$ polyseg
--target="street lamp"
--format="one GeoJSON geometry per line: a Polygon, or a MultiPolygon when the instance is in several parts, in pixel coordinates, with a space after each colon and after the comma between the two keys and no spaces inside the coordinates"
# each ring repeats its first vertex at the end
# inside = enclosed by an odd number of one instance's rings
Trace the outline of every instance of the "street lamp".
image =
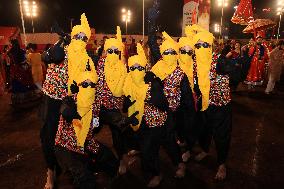
{"type": "Polygon", "coordinates": [[[218,23],[217,22],[214,26],[214,32],[216,33],[220,33],[220,24],[218,23]]]}
{"type": "Polygon", "coordinates": [[[228,5],[228,0],[218,0],[218,6],[221,7],[222,14],[221,15],[220,30],[220,36],[222,39],[222,35],[223,23],[223,19],[224,11],[224,7],[227,7],[228,5]]]}
{"type": "Polygon", "coordinates": [[[123,8],[122,11],[122,21],[125,22],[126,28],[126,36],[127,34],[127,26],[128,24],[131,20],[131,11],[129,10],[127,10],[123,8]]]}
{"type": "Polygon", "coordinates": [[[281,22],[283,11],[284,13],[284,0],[278,0],[278,2],[277,15],[279,15],[279,22],[278,27],[277,40],[278,42],[280,31],[281,22]]]}
{"type": "Polygon", "coordinates": [[[33,20],[36,16],[37,18],[37,9],[38,9],[36,1],[23,0],[23,1],[25,16],[30,17],[32,22],[33,34],[34,32],[34,25],[33,20]]]}

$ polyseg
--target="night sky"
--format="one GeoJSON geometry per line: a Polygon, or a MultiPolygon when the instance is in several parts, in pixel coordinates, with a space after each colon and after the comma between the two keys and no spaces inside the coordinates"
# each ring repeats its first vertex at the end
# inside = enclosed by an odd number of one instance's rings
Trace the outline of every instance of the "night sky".
{"type": "MultiPolygon", "coordinates": [[[[38,17],[34,20],[35,30],[37,32],[48,32],[53,22],[56,20],[65,31],[70,32],[70,19],[74,19],[73,24],[79,23],[81,13],[85,12],[91,26],[95,28],[97,33],[115,33],[115,25],[120,25],[124,31],[125,27],[121,20],[121,10],[123,7],[131,9],[133,16],[129,25],[128,30],[130,34],[142,34],[142,0],[36,0],[39,6],[38,17]]],[[[183,0],[161,0],[161,17],[160,21],[162,28],[172,35],[177,36],[181,35],[182,10],[183,0]]],[[[18,0],[0,0],[0,26],[21,26],[19,6],[18,0]]],[[[224,21],[230,29],[229,35],[232,37],[245,37],[241,33],[243,27],[230,23],[230,19],[232,16],[234,11],[233,7],[238,4],[239,0],[229,0],[230,4],[230,7],[226,8],[224,13],[225,13],[224,21]]],[[[260,17],[264,18],[271,17],[272,19],[276,19],[275,13],[264,13],[261,9],[270,7],[276,9],[275,5],[277,0],[253,0],[253,5],[255,8],[256,17],[260,17]]],[[[211,24],[220,21],[221,10],[216,5],[218,0],[211,0],[211,24]]],[[[31,32],[31,21],[26,18],[26,24],[27,32],[31,32]]],[[[145,0],[146,11],[151,5],[152,7],[153,0],[145,0]]]]}

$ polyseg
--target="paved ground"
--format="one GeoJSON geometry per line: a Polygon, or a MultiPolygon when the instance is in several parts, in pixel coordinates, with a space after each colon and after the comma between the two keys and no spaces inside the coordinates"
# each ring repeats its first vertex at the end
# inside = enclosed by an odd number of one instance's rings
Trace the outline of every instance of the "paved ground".
{"type": "MultiPolygon", "coordinates": [[[[229,172],[228,178],[225,182],[219,183],[214,181],[215,169],[215,153],[212,149],[212,155],[201,163],[197,163],[192,160],[187,164],[188,169],[187,176],[181,180],[176,180],[173,178],[174,172],[169,160],[162,150],[161,162],[164,180],[159,188],[222,189],[272,189],[283,188],[284,184],[284,153],[283,149],[284,145],[284,124],[283,120],[284,112],[284,90],[277,95],[267,96],[261,92],[257,92],[249,94],[244,91],[239,92],[233,95],[233,135],[229,161],[228,160],[229,172]]],[[[45,180],[45,168],[40,146],[39,137],[39,132],[41,124],[37,116],[37,109],[35,108],[18,112],[13,110],[9,105],[9,95],[0,97],[0,189],[38,189],[43,188],[45,180]]],[[[113,181],[110,188],[134,188],[136,189],[145,188],[145,182],[139,167],[139,161],[132,165],[128,174],[113,181]]],[[[72,183],[68,176],[61,176],[59,180],[59,189],[72,189],[72,183]]],[[[99,188],[104,188],[108,187],[106,177],[100,175],[98,178],[99,188]]],[[[110,136],[108,130],[105,130],[103,137],[106,141],[110,141],[110,136]]]]}

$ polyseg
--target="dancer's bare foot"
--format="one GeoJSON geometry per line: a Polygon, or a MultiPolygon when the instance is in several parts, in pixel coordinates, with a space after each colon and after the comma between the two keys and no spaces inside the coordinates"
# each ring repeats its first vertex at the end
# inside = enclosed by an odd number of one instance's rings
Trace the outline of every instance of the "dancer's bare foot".
{"type": "Polygon", "coordinates": [[[125,162],[123,161],[125,160],[120,160],[120,164],[119,169],[118,171],[119,175],[124,175],[127,171],[127,167],[125,162]]]}
{"type": "Polygon", "coordinates": [[[206,156],[207,158],[208,153],[207,153],[203,151],[204,152],[202,152],[197,155],[196,154],[195,160],[199,162],[200,161],[202,161],[206,156]]]}
{"type": "Polygon", "coordinates": [[[155,187],[159,186],[162,179],[162,176],[154,176],[154,178],[153,176],[147,185],[147,187],[151,188],[155,188],[155,187]]]}
{"type": "Polygon", "coordinates": [[[185,147],[186,145],[186,143],[184,142],[179,141],[181,140],[177,140],[177,145],[178,143],[179,147],[185,147]]]}
{"type": "Polygon", "coordinates": [[[140,152],[136,150],[132,150],[128,152],[128,156],[135,156],[139,154],[140,152]]]}
{"type": "Polygon", "coordinates": [[[226,177],[226,168],[225,164],[223,164],[219,166],[218,169],[217,173],[215,177],[216,180],[223,181],[226,177]]]}
{"type": "Polygon", "coordinates": [[[183,162],[188,162],[189,158],[190,160],[191,155],[189,151],[186,151],[186,152],[182,154],[182,158],[183,162]]]}
{"type": "Polygon", "coordinates": [[[47,179],[44,189],[54,189],[55,176],[55,172],[53,170],[49,169],[48,168],[47,175],[47,179]]]}
{"type": "Polygon", "coordinates": [[[186,170],[186,165],[184,163],[180,163],[178,166],[178,168],[176,172],[175,178],[184,178],[186,170]]]}

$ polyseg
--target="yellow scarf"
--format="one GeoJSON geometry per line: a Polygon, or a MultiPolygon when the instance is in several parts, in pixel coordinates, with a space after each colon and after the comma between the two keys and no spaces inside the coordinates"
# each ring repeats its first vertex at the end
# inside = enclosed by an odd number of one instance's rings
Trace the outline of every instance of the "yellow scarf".
{"type": "Polygon", "coordinates": [[[196,49],[195,51],[196,55],[197,71],[198,81],[199,88],[201,92],[202,96],[202,110],[200,111],[204,111],[208,108],[209,104],[210,83],[210,77],[209,77],[212,60],[212,49],[210,48],[207,49],[202,47],[200,49],[196,49]]]}
{"type": "MultiPolygon", "coordinates": [[[[193,68],[194,68],[192,56],[190,56],[187,54],[179,54],[179,60],[178,58],[179,65],[180,67],[187,76],[189,80],[192,91],[193,91],[194,86],[194,82],[193,73],[194,72],[193,68]]],[[[192,26],[187,26],[186,25],[185,30],[186,37],[181,37],[179,40],[178,44],[180,49],[185,47],[188,46],[192,49],[194,50],[194,45],[193,38],[194,34],[192,26]]]]}
{"type": "MultiPolygon", "coordinates": [[[[210,48],[204,48],[202,47],[198,49],[195,49],[196,59],[197,69],[198,83],[200,90],[202,94],[202,110],[200,111],[204,111],[208,108],[209,104],[210,84],[210,79],[209,75],[212,62],[212,47],[210,48]]],[[[194,44],[198,43],[200,41],[206,42],[212,45],[213,43],[214,38],[213,34],[203,29],[199,26],[194,26],[196,27],[195,31],[198,33],[193,36],[193,40],[194,44]]]]}
{"type": "Polygon", "coordinates": [[[110,90],[115,97],[121,97],[123,94],[123,87],[127,73],[127,71],[126,67],[121,60],[118,59],[118,55],[113,54],[109,54],[106,59],[105,62],[104,70],[106,82],[110,90]]]}
{"type": "Polygon", "coordinates": [[[192,57],[186,54],[180,54],[178,62],[180,67],[187,76],[190,83],[190,86],[193,92],[194,85],[193,70],[194,72],[193,67],[193,61],[192,57]]]}
{"type": "Polygon", "coordinates": [[[175,64],[167,64],[164,60],[160,60],[152,67],[151,71],[158,77],[162,80],[163,80],[171,74],[176,68],[177,67],[177,63],[175,64]]]}

